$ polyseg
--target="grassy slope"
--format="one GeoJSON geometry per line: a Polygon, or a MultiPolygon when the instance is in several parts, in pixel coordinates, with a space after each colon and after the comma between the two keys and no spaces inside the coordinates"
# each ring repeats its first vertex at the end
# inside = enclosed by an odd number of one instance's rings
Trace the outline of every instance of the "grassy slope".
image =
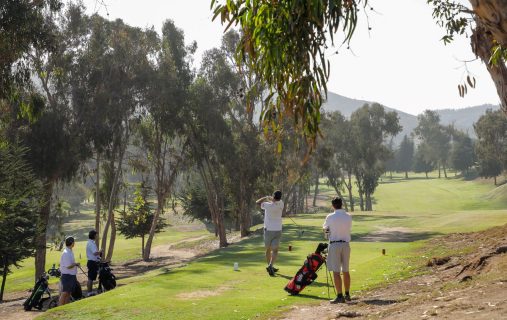
{"type": "MultiPolygon", "coordinates": [[[[304,226],[305,232],[302,238],[298,237],[297,229],[290,220],[286,220],[279,263],[280,275],[275,278],[268,277],[264,269],[262,238],[257,236],[227,248],[219,250],[190,264],[186,267],[157,273],[130,280],[131,284],[120,287],[111,292],[60,308],[51,310],[44,315],[44,319],[91,319],[95,318],[164,319],[192,319],[199,317],[210,319],[243,319],[257,317],[264,318],[297,303],[305,304],[327,298],[327,289],[325,285],[325,272],[321,272],[317,283],[305,289],[304,295],[297,297],[288,296],[282,289],[297,270],[307,254],[312,251],[321,238],[320,227],[325,214],[302,215],[295,221],[304,226]],[[232,264],[239,261],[241,271],[233,272],[232,264]],[[290,243],[294,249],[290,253],[286,248],[290,243]]],[[[373,213],[355,213],[354,218],[354,240],[352,247],[351,271],[354,291],[408,275],[412,270],[407,261],[424,261],[426,257],[407,260],[408,256],[413,257],[414,249],[421,246],[422,242],[363,242],[360,237],[383,227],[401,227],[413,229],[423,240],[435,235],[456,231],[471,231],[507,223],[507,211],[498,209],[507,207],[507,202],[504,196],[491,197],[493,186],[483,183],[458,180],[414,179],[406,181],[395,179],[381,184],[376,194],[374,208],[381,210],[373,213]],[[387,249],[388,255],[383,257],[380,253],[382,248],[387,249]]],[[[323,188],[324,193],[330,191],[323,188]]]]}

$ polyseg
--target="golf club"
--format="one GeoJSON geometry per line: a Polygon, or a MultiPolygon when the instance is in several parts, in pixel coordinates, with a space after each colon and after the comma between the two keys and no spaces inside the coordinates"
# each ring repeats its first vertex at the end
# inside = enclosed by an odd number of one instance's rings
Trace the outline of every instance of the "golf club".
{"type": "Polygon", "coordinates": [[[304,234],[304,230],[302,230],[302,227],[295,222],[289,215],[288,218],[299,228],[298,235],[300,239],[304,234]]]}
{"type": "Polygon", "coordinates": [[[81,267],[82,266],[78,266],[78,267],[85,276],[88,277],[88,276],[81,267]]]}

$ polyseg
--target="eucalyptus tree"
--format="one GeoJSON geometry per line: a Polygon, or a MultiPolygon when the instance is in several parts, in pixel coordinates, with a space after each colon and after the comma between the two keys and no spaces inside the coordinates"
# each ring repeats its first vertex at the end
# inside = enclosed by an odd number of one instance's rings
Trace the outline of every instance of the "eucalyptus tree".
{"type": "MultiPolygon", "coordinates": [[[[83,28],[83,41],[81,54],[77,57],[72,79],[73,99],[78,121],[88,139],[87,141],[96,155],[98,169],[100,164],[105,172],[101,175],[96,171],[96,192],[104,191],[106,206],[106,221],[103,228],[101,247],[107,260],[112,258],[116,234],[115,230],[114,209],[118,204],[118,195],[123,174],[127,146],[131,141],[133,127],[139,123],[140,112],[145,99],[152,61],[152,55],[155,51],[153,39],[154,32],[141,30],[127,25],[122,20],[109,21],[97,15],[89,17],[81,15],[81,24],[76,24],[76,28],[83,28]],[[99,180],[102,176],[105,182],[99,188],[99,180]],[[108,243],[109,232],[111,236],[108,243]]],[[[97,202],[96,213],[96,225],[99,225],[100,206],[97,202]]],[[[100,201],[101,197],[96,195],[96,201],[100,201]]]]}
{"type": "Polygon", "coordinates": [[[405,173],[405,178],[408,179],[408,171],[412,170],[413,165],[414,151],[414,143],[406,134],[401,143],[399,148],[396,153],[396,159],[395,157],[396,165],[396,171],[400,171],[405,173]]]}
{"type": "Polygon", "coordinates": [[[211,6],[214,13],[228,29],[231,25],[239,25],[242,31],[241,39],[238,43],[238,60],[242,60],[247,54],[250,58],[255,72],[265,83],[269,92],[262,110],[262,122],[265,127],[272,126],[278,134],[286,116],[292,118],[295,127],[310,144],[310,151],[317,137],[320,120],[320,108],[327,91],[326,83],[329,77],[330,66],[324,53],[329,40],[333,41],[335,32],[342,26],[346,41],[350,40],[356,26],[360,4],[366,5],[368,1],[305,1],[296,3],[289,1],[223,1],[211,0],[211,6]]]}
{"type": "Polygon", "coordinates": [[[478,160],[480,176],[488,178],[493,177],[495,186],[497,182],[496,178],[501,172],[507,168],[507,117],[500,111],[496,111],[488,110],[474,125],[474,129],[477,135],[476,152],[478,160]]]}
{"type": "Polygon", "coordinates": [[[390,151],[384,142],[389,138],[399,133],[402,129],[396,112],[386,112],[383,106],[376,104],[366,105],[354,112],[351,116],[351,125],[352,133],[355,137],[356,149],[356,155],[355,159],[358,164],[354,169],[354,173],[361,201],[363,195],[364,210],[368,211],[372,211],[372,201],[371,197],[378,185],[378,181],[383,172],[385,172],[385,163],[392,155],[390,151]]]}
{"type": "Polygon", "coordinates": [[[429,151],[430,147],[424,142],[418,144],[416,151],[414,155],[413,170],[417,173],[424,172],[427,179],[428,179],[428,173],[434,170],[436,166],[435,164],[428,155],[431,152],[429,151]]]}
{"type": "Polygon", "coordinates": [[[183,166],[185,149],[184,124],[189,97],[189,88],[193,79],[193,74],[190,64],[191,56],[195,50],[195,43],[188,47],[185,46],[183,30],[177,28],[172,21],[168,20],[163,24],[161,40],[156,34],[152,34],[152,39],[154,43],[156,62],[152,64],[149,76],[143,109],[147,113],[139,127],[138,134],[141,149],[145,154],[145,158],[154,177],[154,189],[157,199],[157,206],[145,246],[143,250],[143,260],[149,260],[151,248],[155,233],[158,229],[158,223],[164,212],[164,207],[168,198],[173,192],[173,186],[183,166]]]}
{"type": "Polygon", "coordinates": [[[475,158],[474,142],[467,133],[457,130],[453,130],[452,138],[453,137],[452,145],[449,157],[449,161],[452,167],[456,170],[462,172],[462,174],[467,174],[470,168],[474,165],[476,157],[475,158]]]}
{"type": "Polygon", "coordinates": [[[62,9],[62,2],[58,0],[43,0],[35,2],[30,0],[5,0],[0,3],[0,103],[5,104],[18,91],[26,86],[31,88],[31,65],[26,55],[33,50],[46,51],[51,51],[56,44],[52,29],[54,22],[49,14],[56,14],[62,9]]]}
{"type": "Polygon", "coordinates": [[[441,169],[443,169],[445,178],[447,178],[447,174],[446,170],[450,147],[450,143],[451,137],[449,128],[445,127],[440,124],[440,117],[435,111],[427,110],[422,114],[418,115],[418,125],[414,130],[414,134],[421,142],[425,143],[427,153],[426,158],[428,163],[429,162],[437,164],[440,179],[441,176],[441,169]]]}
{"type": "Polygon", "coordinates": [[[226,184],[235,210],[237,223],[242,237],[247,236],[251,225],[251,212],[254,206],[255,195],[260,186],[260,180],[265,177],[270,168],[266,164],[267,152],[261,138],[261,128],[254,120],[254,113],[257,106],[263,104],[262,94],[264,89],[262,81],[253,73],[252,60],[247,56],[239,62],[235,60],[235,51],[241,34],[231,29],[223,36],[220,50],[227,64],[219,70],[226,76],[227,82],[220,85],[228,87],[230,100],[225,116],[232,131],[232,144],[234,148],[234,156],[227,159],[226,166],[227,175],[226,184]],[[250,165],[243,165],[249,161],[250,165]]]}
{"type": "Polygon", "coordinates": [[[348,192],[349,201],[344,203],[347,210],[354,211],[354,200],[352,194],[353,182],[352,184],[353,167],[356,161],[353,161],[355,144],[351,135],[350,128],[350,123],[338,110],[329,114],[324,114],[322,121],[323,144],[327,150],[328,162],[324,171],[328,184],[331,185],[337,194],[342,198],[342,189],[346,188],[348,192]]]}
{"type": "Polygon", "coordinates": [[[83,143],[83,137],[75,120],[75,114],[70,101],[70,94],[71,90],[69,82],[71,70],[71,62],[75,55],[75,43],[77,36],[72,28],[72,10],[70,9],[55,16],[51,11],[45,13],[46,27],[54,42],[54,47],[50,51],[36,47],[26,53],[26,58],[32,67],[37,79],[34,86],[41,98],[41,105],[35,122],[22,119],[13,123],[13,127],[17,130],[13,135],[13,139],[18,139],[28,148],[26,158],[36,176],[41,180],[43,185],[42,200],[43,205],[40,210],[37,229],[35,261],[36,279],[45,271],[46,247],[46,233],[50,215],[54,186],[60,181],[68,181],[76,175],[82,162],[88,155],[88,150],[83,143]]]}
{"type": "Polygon", "coordinates": [[[206,198],[211,217],[215,230],[215,235],[219,237],[219,246],[224,247],[228,246],[226,235],[224,220],[225,201],[226,195],[223,187],[225,174],[222,164],[224,157],[230,156],[232,149],[231,143],[232,139],[230,129],[223,116],[224,110],[227,106],[227,101],[223,101],[211,84],[208,77],[214,75],[208,73],[213,71],[212,57],[214,52],[207,52],[204,56],[204,65],[191,87],[191,96],[190,113],[186,122],[188,143],[191,149],[189,154],[193,161],[206,191],[206,198]]]}
{"type": "MultiPolygon", "coordinates": [[[[229,0],[210,0],[215,19],[219,19],[227,29],[238,24],[243,31],[238,46],[238,62],[246,55],[252,57],[255,73],[265,80],[270,93],[267,100],[274,103],[268,103],[263,107],[262,122],[265,126],[269,124],[280,127],[284,123],[282,117],[273,117],[273,111],[285,115],[292,116],[298,128],[310,141],[315,142],[320,122],[320,107],[327,90],[326,83],[329,77],[330,66],[323,52],[333,44],[335,33],[342,31],[345,45],[351,40],[361,14],[367,18],[373,1],[363,0],[295,1],[229,0]]],[[[507,112],[507,68],[505,63],[507,56],[507,5],[505,1],[491,0],[469,0],[471,7],[466,7],[462,1],[446,0],[427,0],[434,8],[433,17],[448,31],[443,41],[448,42],[456,35],[463,35],[470,29],[472,50],[485,64],[497,88],[504,112],[507,112]]],[[[459,87],[462,96],[468,86],[475,87],[475,79],[467,76],[467,81],[459,87]]]]}
{"type": "MultiPolygon", "coordinates": [[[[507,115],[507,68],[506,63],[507,51],[507,4],[505,1],[491,0],[468,0],[471,6],[467,7],[462,1],[450,0],[428,0],[426,1],[434,7],[433,16],[439,25],[445,28],[446,34],[442,39],[444,43],[448,43],[452,41],[456,35],[466,35],[470,40],[472,50],[476,56],[480,58],[485,65],[494,83],[502,105],[502,109],[507,115]]],[[[461,96],[465,95],[468,87],[474,88],[476,80],[473,76],[468,75],[466,81],[458,86],[459,92],[461,96]]]]}

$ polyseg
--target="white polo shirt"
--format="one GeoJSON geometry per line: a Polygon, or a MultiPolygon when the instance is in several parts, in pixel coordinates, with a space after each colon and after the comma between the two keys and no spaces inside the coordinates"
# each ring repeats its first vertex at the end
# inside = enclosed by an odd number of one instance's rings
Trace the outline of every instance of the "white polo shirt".
{"type": "Polygon", "coordinates": [[[94,253],[99,251],[96,244],[94,240],[90,239],[89,238],[86,248],[87,260],[92,261],[99,261],[100,259],[100,257],[95,255],[94,253]]]}
{"type": "Polygon", "coordinates": [[[325,229],[329,228],[330,231],[329,236],[329,241],[340,241],[351,242],[351,233],[352,219],[351,215],[342,209],[336,209],[335,212],[328,215],[325,220],[323,227],[325,229]]]}
{"type": "Polygon", "coordinates": [[[74,264],[75,262],[74,254],[71,248],[66,247],[63,251],[61,256],[60,263],[60,270],[62,274],[77,275],[77,266],[72,267],[74,268],[69,269],[68,267],[74,264]]]}
{"type": "Polygon", "coordinates": [[[264,228],[269,231],[282,231],[282,215],[284,204],[282,200],[266,202],[261,203],[261,209],[263,209],[265,213],[264,216],[264,228]]]}

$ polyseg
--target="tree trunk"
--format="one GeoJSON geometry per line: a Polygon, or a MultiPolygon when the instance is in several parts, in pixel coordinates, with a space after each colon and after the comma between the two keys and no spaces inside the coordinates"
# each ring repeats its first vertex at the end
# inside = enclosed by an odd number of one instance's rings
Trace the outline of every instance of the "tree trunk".
{"type": "Polygon", "coordinates": [[[428,178],[428,172],[425,172],[426,178],[427,180],[428,178]]]}
{"type": "Polygon", "coordinates": [[[449,178],[447,176],[446,167],[447,166],[443,165],[443,170],[445,179],[446,178],[449,178]]]}
{"type": "Polygon", "coordinates": [[[441,176],[441,167],[439,162],[438,167],[438,177],[440,180],[441,176]]]}
{"type": "Polygon", "coordinates": [[[144,247],[145,249],[144,241],[145,237],[144,233],[141,237],[142,241],[141,252],[141,256],[144,260],[145,255],[144,254],[144,247]]]}
{"type": "MultiPolygon", "coordinates": [[[[118,162],[118,166],[115,171],[112,184],[112,188],[109,199],[108,208],[108,215],[106,223],[104,227],[102,241],[102,246],[101,248],[104,255],[105,255],[105,251],[107,239],[109,228],[112,225],[114,217],[113,213],[116,197],[116,193],[119,187],[119,180],[121,173],[124,153],[126,148],[126,142],[124,146],[120,146],[121,150],[119,156],[118,162]]],[[[112,245],[114,247],[113,235],[112,234],[109,246],[111,249],[112,245]]],[[[114,158],[112,161],[112,168],[114,168],[114,158]]],[[[112,253],[111,256],[108,251],[107,257],[112,257],[112,253]]],[[[126,141],[128,141],[127,137],[126,141]]]]}
{"type": "Polygon", "coordinates": [[[96,236],[95,240],[97,248],[100,247],[100,221],[101,209],[100,204],[101,206],[100,199],[100,155],[101,154],[97,153],[96,166],[96,179],[95,186],[96,190],[95,199],[95,226],[96,236]]]}
{"type": "Polygon", "coordinates": [[[243,197],[242,195],[240,198],[239,208],[240,212],[239,211],[240,217],[240,235],[241,237],[245,237],[249,235],[250,221],[249,213],[247,211],[247,206],[243,197]]]}
{"type": "MultiPolygon", "coordinates": [[[[305,212],[307,212],[308,214],[309,210],[308,197],[309,196],[305,196],[305,212]]],[[[306,194],[309,195],[310,193],[310,191],[309,186],[306,191],[306,194]]]]}
{"type": "Polygon", "coordinates": [[[116,236],[116,225],[114,216],[114,212],[112,213],[111,226],[111,235],[108,249],[107,254],[106,261],[111,261],[113,254],[116,236]]]}
{"type": "Polygon", "coordinates": [[[348,184],[346,184],[347,190],[348,190],[349,198],[350,208],[351,212],[354,212],[354,201],[352,193],[352,192],[351,173],[348,173],[348,184]]]}
{"type": "Polygon", "coordinates": [[[8,272],[7,258],[5,257],[4,256],[3,267],[2,282],[0,290],[0,302],[4,301],[3,300],[3,297],[6,280],[6,279],[8,272]]]}
{"type": "Polygon", "coordinates": [[[369,192],[365,192],[365,211],[372,211],[371,194],[369,192]]]}
{"type": "Polygon", "coordinates": [[[220,189],[213,177],[213,170],[209,161],[210,160],[206,158],[198,165],[201,178],[204,184],[207,196],[208,207],[209,207],[212,218],[213,223],[215,227],[215,235],[219,237],[219,247],[225,247],[228,245],[226,235],[225,228],[223,211],[222,200],[218,198],[221,196],[218,193],[220,189]]]}
{"type": "Polygon", "coordinates": [[[49,181],[45,183],[44,188],[43,200],[44,202],[41,208],[40,213],[37,230],[37,234],[35,240],[36,244],[35,261],[35,281],[45,272],[46,252],[46,232],[50,214],[52,193],[54,181],[49,181]]]}
{"type": "Polygon", "coordinates": [[[494,185],[497,186],[497,176],[495,176],[494,179],[494,185]]]}
{"type": "MultiPolygon", "coordinates": [[[[334,187],[334,189],[339,198],[343,199],[344,198],[339,188],[334,187]]],[[[348,209],[347,201],[342,201],[343,203],[344,208],[346,211],[350,211],[348,209]]]]}
{"type": "Polygon", "coordinates": [[[408,171],[405,171],[405,179],[408,179],[408,171]]]}
{"type": "Polygon", "coordinates": [[[507,114],[507,68],[503,59],[495,65],[489,63],[491,57],[493,45],[493,40],[504,47],[507,47],[507,2],[498,0],[470,0],[474,11],[476,15],[475,17],[476,27],[472,34],[471,41],[472,50],[486,65],[487,69],[490,74],[492,79],[495,84],[502,106],[502,110],[507,114]]]}
{"type": "Polygon", "coordinates": [[[364,200],[363,196],[363,192],[361,191],[359,191],[360,209],[361,211],[365,211],[364,200]]]}
{"type": "Polygon", "coordinates": [[[312,205],[314,207],[316,207],[316,203],[317,197],[319,186],[319,176],[320,175],[316,174],[315,184],[314,195],[312,205]]]}
{"type": "Polygon", "coordinates": [[[145,261],[149,261],[151,252],[151,248],[155,233],[155,232],[159,219],[161,212],[163,215],[163,207],[165,202],[165,198],[164,195],[159,194],[158,196],[157,194],[157,208],[154,215],[150,229],[150,230],[146,244],[144,247],[143,256],[143,260],[145,261]]]}

